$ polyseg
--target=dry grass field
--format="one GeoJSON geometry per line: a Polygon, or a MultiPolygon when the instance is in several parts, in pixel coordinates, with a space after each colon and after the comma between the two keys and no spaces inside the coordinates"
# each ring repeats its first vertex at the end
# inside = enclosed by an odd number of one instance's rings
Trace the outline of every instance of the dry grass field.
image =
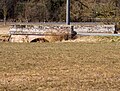
{"type": "Polygon", "coordinates": [[[114,43],[70,43],[66,42],[68,43],[41,43],[43,44],[37,43],[0,43],[0,91],[120,91],[120,43],[112,42],[114,43]]]}
{"type": "Polygon", "coordinates": [[[10,27],[10,25],[8,25],[4,26],[1,22],[0,24],[0,34],[8,34],[10,27]]]}

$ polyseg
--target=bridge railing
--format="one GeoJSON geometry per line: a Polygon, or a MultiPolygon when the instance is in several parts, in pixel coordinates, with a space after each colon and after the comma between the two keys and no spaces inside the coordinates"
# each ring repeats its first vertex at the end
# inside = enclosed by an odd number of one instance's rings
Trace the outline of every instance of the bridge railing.
{"type": "Polygon", "coordinates": [[[14,24],[14,26],[10,28],[9,33],[11,35],[17,35],[21,34],[19,35],[26,34],[40,34],[38,35],[49,34],[53,33],[56,34],[54,33],[59,34],[66,33],[70,33],[71,30],[69,26],[41,26],[27,27],[19,27],[17,28],[14,24]]]}

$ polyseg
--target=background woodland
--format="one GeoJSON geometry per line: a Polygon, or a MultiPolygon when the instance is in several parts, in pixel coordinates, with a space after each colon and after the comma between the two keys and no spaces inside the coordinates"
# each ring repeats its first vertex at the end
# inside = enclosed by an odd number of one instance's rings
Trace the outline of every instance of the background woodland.
{"type": "MultiPolygon", "coordinates": [[[[68,0],[0,0],[0,21],[19,22],[65,22],[66,14],[66,1],[68,0]]],[[[74,22],[84,22],[101,21],[110,22],[119,21],[120,11],[120,0],[71,0],[71,21],[74,22]]]]}

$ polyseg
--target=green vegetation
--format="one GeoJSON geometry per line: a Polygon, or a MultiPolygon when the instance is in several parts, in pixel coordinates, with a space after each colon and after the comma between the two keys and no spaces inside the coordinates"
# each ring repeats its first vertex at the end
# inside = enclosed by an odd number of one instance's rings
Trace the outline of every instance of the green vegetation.
{"type": "Polygon", "coordinates": [[[119,75],[120,69],[120,43],[119,43],[113,42],[115,43],[41,43],[0,43],[0,91],[78,91],[76,90],[85,91],[119,91],[120,89],[120,73],[119,75]]]}

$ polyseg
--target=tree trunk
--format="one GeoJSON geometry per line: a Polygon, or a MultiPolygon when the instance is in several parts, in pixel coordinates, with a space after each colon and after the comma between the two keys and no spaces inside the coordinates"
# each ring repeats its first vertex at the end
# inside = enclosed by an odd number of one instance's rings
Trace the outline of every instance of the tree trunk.
{"type": "Polygon", "coordinates": [[[6,24],[6,16],[4,16],[4,27],[6,24]]]}

